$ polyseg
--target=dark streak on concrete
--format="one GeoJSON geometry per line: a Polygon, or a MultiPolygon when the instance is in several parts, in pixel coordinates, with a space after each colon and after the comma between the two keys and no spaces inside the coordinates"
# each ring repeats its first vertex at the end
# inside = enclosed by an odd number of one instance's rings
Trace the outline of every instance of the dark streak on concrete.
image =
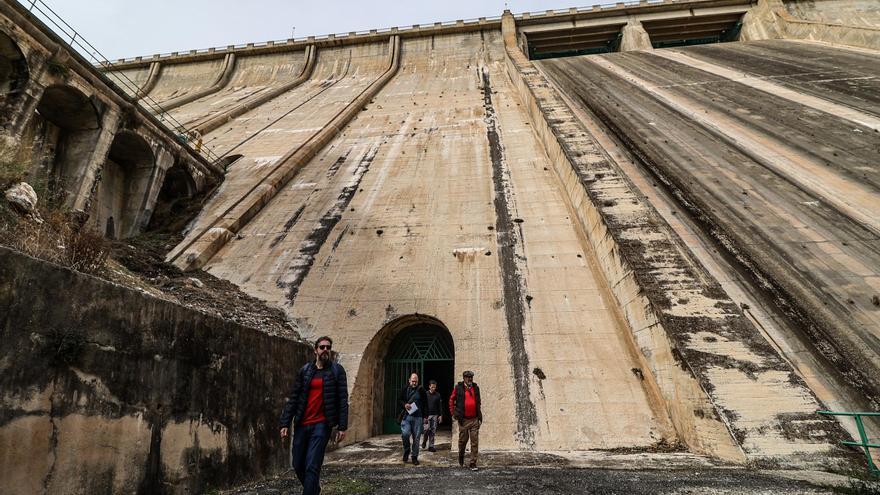
{"type": "Polygon", "coordinates": [[[328,179],[333,177],[337,172],[341,166],[346,161],[352,150],[351,148],[339,157],[327,171],[326,176],[328,179]]]}
{"type": "Polygon", "coordinates": [[[289,232],[296,223],[301,216],[304,210],[308,203],[306,200],[294,213],[285,223],[283,227],[282,233],[275,237],[270,244],[270,248],[276,247],[280,242],[284,240],[289,232]]]}
{"type": "Polygon", "coordinates": [[[368,170],[372,161],[378,153],[380,145],[376,145],[365,153],[354,172],[354,181],[349,185],[343,188],[332,207],[319,219],[318,224],[300,244],[299,255],[290,269],[291,274],[290,281],[280,280],[276,283],[278,287],[287,289],[286,297],[290,306],[294,305],[300,286],[308,275],[321,248],[324,244],[335,226],[340,221],[345,210],[358,190],[360,182],[368,170]]]}
{"type": "Polygon", "coordinates": [[[529,361],[524,342],[525,313],[523,288],[524,281],[517,263],[516,243],[522,241],[521,228],[519,239],[514,232],[515,226],[508,198],[510,194],[510,186],[505,165],[502,146],[496,123],[496,115],[492,100],[492,92],[488,70],[482,69],[482,89],[490,157],[492,164],[492,177],[495,193],[494,204],[496,215],[496,236],[498,247],[498,257],[502,278],[504,305],[510,348],[510,361],[514,376],[516,400],[517,432],[521,443],[528,448],[534,448],[534,429],[537,425],[537,415],[535,406],[531,400],[530,391],[529,361]]]}

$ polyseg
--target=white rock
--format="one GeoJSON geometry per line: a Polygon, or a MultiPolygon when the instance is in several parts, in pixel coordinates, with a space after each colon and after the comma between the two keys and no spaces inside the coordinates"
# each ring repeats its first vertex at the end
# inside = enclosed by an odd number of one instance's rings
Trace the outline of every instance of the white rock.
{"type": "Polygon", "coordinates": [[[198,288],[203,288],[205,285],[202,281],[196,278],[190,278],[188,279],[191,285],[198,288]]]}
{"type": "Polygon", "coordinates": [[[31,214],[35,212],[35,210],[38,198],[33,188],[28,183],[22,182],[8,189],[5,193],[5,197],[11,204],[24,213],[31,214]]]}

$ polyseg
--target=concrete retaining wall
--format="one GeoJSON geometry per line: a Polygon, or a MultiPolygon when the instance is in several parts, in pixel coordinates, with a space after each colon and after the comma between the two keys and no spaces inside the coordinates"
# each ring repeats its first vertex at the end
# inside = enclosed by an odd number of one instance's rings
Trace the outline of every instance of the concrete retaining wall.
{"type": "Polygon", "coordinates": [[[286,451],[276,433],[277,417],[294,372],[311,356],[310,346],[276,337],[91,277],[0,248],[0,336],[5,344],[0,351],[0,449],[0,492],[7,494],[62,493],[190,493],[249,480],[286,468],[286,451]]]}

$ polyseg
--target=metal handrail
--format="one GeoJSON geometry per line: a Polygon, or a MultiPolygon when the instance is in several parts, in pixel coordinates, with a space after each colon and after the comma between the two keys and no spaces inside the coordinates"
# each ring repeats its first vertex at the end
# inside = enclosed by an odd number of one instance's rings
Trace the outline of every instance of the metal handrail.
{"type": "Polygon", "coordinates": [[[874,461],[870,452],[870,448],[880,448],[880,444],[875,443],[871,443],[866,433],[862,417],[880,417],[880,412],[845,412],[823,411],[818,411],[819,415],[834,416],[853,417],[855,420],[860,439],[860,442],[842,441],[841,443],[848,446],[859,447],[863,450],[866,458],[869,470],[872,475],[880,475],[880,471],[874,461]]]}
{"type": "MultiPolygon", "coordinates": [[[[46,25],[55,31],[69,48],[81,54],[94,64],[103,68],[102,74],[107,78],[109,83],[118,89],[127,90],[140,106],[151,112],[161,124],[165,126],[187,145],[191,139],[196,138],[197,134],[185,126],[165,111],[163,107],[147,95],[140,94],[139,86],[123,73],[111,71],[113,65],[108,62],[106,57],[49,6],[41,0],[19,0],[31,13],[50,24],[46,25]],[[71,39],[68,43],[65,38],[71,39]]],[[[211,162],[217,162],[220,158],[211,148],[197,144],[195,151],[211,162]]]]}

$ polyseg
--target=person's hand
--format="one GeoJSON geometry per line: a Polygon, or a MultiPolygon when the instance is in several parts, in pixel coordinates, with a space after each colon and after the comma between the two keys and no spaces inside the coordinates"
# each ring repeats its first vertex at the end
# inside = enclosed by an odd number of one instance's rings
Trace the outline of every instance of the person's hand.
{"type": "Polygon", "coordinates": [[[428,419],[424,419],[423,424],[425,428],[427,428],[429,423],[428,419]]]}
{"type": "Polygon", "coordinates": [[[438,424],[442,424],[442,416],[439,416],[438,419],[438,424]]]}
{"type": "Polygon", "coordinates": [[[283,439],[287,437],[289,432],[288,428],[281,428],[280,433],[281,438],[283,439]]]}
{"type": "Polygon", "coordinates": [[[344,440],[344,439],[346,435],[346,431],[337,431],[337,435],[336,442],[338,443],[344,440]]]}
{"type": "Polygon", "coordinates": [[[405,404],[404,408],[408,411],[411,409],[411,404],[405,404]]]}

